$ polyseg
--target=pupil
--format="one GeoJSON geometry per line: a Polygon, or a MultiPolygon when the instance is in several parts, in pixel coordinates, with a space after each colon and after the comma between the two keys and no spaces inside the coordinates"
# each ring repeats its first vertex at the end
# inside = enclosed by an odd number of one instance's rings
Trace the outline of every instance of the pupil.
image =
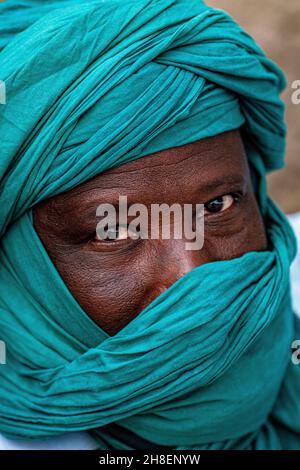
{"type": "Polygon", "coordinates": [[[214,200],[209,203],[208,202],[207,209],[211,212],[219,212],[223,207],[223,199],[224,198],[220,197],[214,200]]]}
{"type": "Polygon", "coordinates": [[[107,230],[108,238],[108,239],[112,240],[117,239],[119,235],[119,231],[118,229],[110,228],[107,230]]]}

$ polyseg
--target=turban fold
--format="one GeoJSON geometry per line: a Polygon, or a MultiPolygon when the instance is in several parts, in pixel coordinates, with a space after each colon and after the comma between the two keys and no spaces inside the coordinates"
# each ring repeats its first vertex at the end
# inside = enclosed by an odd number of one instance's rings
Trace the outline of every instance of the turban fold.
{"type": "Polygon", "coordinates": [[[285,217],[266,194],[266,173],[283,166],[286,130],[283,104],[278,96],[286,84],[282,72],[226,13],[206,6],[201,0],[100,0],[84,3],[73,1],[55,2],[21,1],[8,0],[0,8],[0,25],[6,24],[0,43],[0,77],[6,84],[7,103],[0,108],[1,157],[0,162],[1,193],[0,198],[0,336],[7,344],[7,364],[0,367],[0,431],[9,437],[23,439],[39,439],[74,430],[94,430],[102,448],[131,449],[130,432],[156,446],[170,446],[177,449],[227,449],[300,448],[300,407],[296,402],[300,392],[300,370],[291,363],[291,342],[295,335],[289,285],[289,268],[295,253],[295,240],[285,217]],[[50,259],[33,227],[31,209],[40,201],[71,189],[106,170],[152,153],[238,128],[242,130],[254,186],[267,229],[269,248],[264,252],[250,252],[237,259],[210,263],[189,272],[153,301],[132,321],[113,337],[94,324],[73,298],[50,259]]]}

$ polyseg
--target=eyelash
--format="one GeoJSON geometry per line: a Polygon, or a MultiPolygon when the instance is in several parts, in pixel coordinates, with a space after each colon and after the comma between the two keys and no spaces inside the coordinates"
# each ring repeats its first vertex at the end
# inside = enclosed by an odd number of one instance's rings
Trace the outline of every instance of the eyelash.
{"type": "Polygon", "coordinates": [[[240,203],[244,195],[243,191],[235,191],[237,192],[227,193],[223,194],[212,199],[206,203],[205,202],[204,207],[218,199],[223,198],[226,196],[231,196],[233,199],[233,203],[229,208],[219,212],[213,213],[213,212],[206,214],[205,213],[206,217],[211,217],[209,218],[215,217],[219,217],[223,214],[226,213],[231,210],[236,206],[236,204],[240,203]]]}

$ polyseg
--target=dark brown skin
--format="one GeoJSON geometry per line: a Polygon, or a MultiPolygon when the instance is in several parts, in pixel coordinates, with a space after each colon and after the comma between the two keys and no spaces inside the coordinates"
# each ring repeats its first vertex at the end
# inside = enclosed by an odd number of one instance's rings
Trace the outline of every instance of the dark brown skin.
{"type": "Polygon", "coordinates": [[[74,297],[89,316],[111,336],[117,333],[159,295],[183,275],[199,265],[218,260],[232,259],[250,251],[260,251],[268,248],[264,227],[251,185],[248,164],[239,131],[232,131],[218,136],[157,153],[109,170],[68,192],[47,200],[34,208],[34,225],[51,258],[74,297]],[[128,196],[128,205],[138,202],[147,205],[149,213],[151,203],[206,204],[205,219],[205,241],[202,250],[186,250],[185,239],[134,240],[130,237],[120,240],[97,240],[96,233],[97,218],[96,209],[100,203],[118,203],[119,194],[128,196]],[[216,212],[212,212],[216,205],[207,203],[223,196],[216,212]]]}

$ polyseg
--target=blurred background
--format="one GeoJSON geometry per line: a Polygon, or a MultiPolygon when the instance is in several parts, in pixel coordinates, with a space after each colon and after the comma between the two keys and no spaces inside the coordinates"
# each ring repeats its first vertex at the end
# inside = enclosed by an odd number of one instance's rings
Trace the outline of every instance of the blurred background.
{"type": "Polygon", "coordinates": [[[292,84],[295,80],[300,80],[300,0],[222,0],[207,0],[208,5],[225,10],[251,35],[255,38],[258,43],[265,51],[284,71],[288,80],[288,87],[283,97],[287,107],[286,118],[289,130],[287,148],[286,168],[270,175],[269,180],[270,193],[283,210],[287,213],[300,212],[300,105],[293,104],[291,99],[293,91],[292,84]]]}

